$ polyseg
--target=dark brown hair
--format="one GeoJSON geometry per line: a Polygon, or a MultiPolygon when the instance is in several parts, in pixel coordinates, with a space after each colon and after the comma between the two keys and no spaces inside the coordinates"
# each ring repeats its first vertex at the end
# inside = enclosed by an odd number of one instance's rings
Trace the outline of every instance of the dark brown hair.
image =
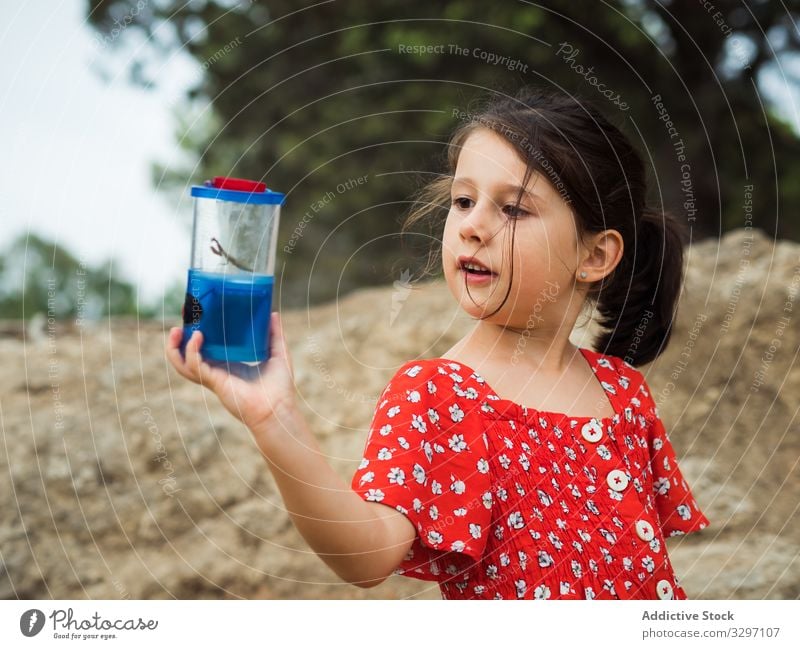
{"type": "MultiPolygon", "coordinates": [[[[514,96],[491,94],[477,101],[477,110],[460,113],[464,120],[451,135],[446,154],[447,170],[419,190],[402,229],[403,233],[416,223],[429,217],[440,224],[439,209],[449,210],[451,185],[459,154],[468,136],[477,128],[490,128],[506,139],[526,163],[525,187],[534,171],[538,171],[573,209],[579,236],[583,237],[609,229],[618,230],[624,242],[623,257],[611,273],[588,288],[588,302],[596,309],[603,332],[593,344],[597,351],[622,358],[634,366],[649,363],[663,351],[671,335],[673,318],[682,284],[685,233],[681,225],[667,212],[647,206],[647,174],[643,159],[620,129],[611,123],[592,102],[560,91],[524,85],[514,96]]],[[[441,260],[441,246],[430,249],[425,273],[432,271],[441,260]]],[[[513,250],[516,220],[511,217],[513,250]]],[[[507,292],[502,304],[489,316],[497,312],[509,297],[507,292]]],[[[514,207],[520,207],[521,191],[514,207]]]]}

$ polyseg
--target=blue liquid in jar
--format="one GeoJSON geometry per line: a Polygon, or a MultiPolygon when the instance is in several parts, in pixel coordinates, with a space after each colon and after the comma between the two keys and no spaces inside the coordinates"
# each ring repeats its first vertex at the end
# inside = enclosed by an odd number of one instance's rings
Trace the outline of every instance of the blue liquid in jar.
{"type": "Polygon", "coordinates": [[[261,362],[269,357],[269,328],[274,277],[270,275],[249,274],[243,275],[213,273],[190,269],[188,273],[188,285],[184,313],[184,332],[181,349],[185,353],[185,346],[195,329],[199,329],[203,334],[201,353],[204,359],[226,362],[261,362]]]}

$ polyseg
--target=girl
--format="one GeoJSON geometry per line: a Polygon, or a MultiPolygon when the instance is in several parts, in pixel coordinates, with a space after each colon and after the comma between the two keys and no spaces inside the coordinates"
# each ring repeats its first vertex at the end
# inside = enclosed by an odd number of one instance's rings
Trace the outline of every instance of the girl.
{"type": "Polygon", "coordinates": [[[450,140],[448,172],[425,188],[406,226],[448,207],[440,259],[446,281],[456,301],[476,322],[470,332],[440,358],[409,360],[392,376],[377,404],[362,460],[348,488],[327,463],[296,406],[291,363],[277,312],[272,318],[271,356],[258,382],[247,383],[203,362],[199,332],[188,342],[185,361],[179,351],[181,328],[172,329],[166,352],[180,374],[213,390],[228,410],[248,426],[273,473],[295,524],[313,549],[344,580],[363,587],[377,585],[393,573],[438,582],[443,598],[686,599],[667,555],[666,537],[703,530],[708,524],[683,477],[648,384],[634,367],[653,360],[667,343],[681,283],[683,256],[679,227],[670,217],[647,208],[645,166],[624,135],[592,106],[562,94],[524,88],[516,96],[492,100],[458,127],[450,140]],[[594,349],[573,346],[569,337],[582,310],[596,307],[603,330],[594,349]]]}

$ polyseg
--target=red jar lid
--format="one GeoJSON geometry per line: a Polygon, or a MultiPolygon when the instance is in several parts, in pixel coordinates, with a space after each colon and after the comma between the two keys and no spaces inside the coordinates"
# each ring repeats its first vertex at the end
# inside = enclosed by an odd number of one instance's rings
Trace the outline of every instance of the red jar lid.
{"type": "Polygon", "coordinates": [[[212,184],[215,188],[239,191],[264,193],[267,189],[266,183],[244,179],[218,176],[213,178],[212,184]]]}

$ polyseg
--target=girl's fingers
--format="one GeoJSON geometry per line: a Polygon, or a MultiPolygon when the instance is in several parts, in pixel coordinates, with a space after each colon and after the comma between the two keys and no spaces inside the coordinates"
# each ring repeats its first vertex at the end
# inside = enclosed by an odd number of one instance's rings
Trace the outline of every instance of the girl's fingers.
{"type": "Polygon", "coordinates": [[[185,364],[188,371],[193,376],[195,381],[199,381],[200,375],[200,366],[202,362],[202,358],[200,352],[200,347],[202,343],[202,335],[200,331],[196,329],[192,334],[186,345],[185,352],[185,364]]]}

